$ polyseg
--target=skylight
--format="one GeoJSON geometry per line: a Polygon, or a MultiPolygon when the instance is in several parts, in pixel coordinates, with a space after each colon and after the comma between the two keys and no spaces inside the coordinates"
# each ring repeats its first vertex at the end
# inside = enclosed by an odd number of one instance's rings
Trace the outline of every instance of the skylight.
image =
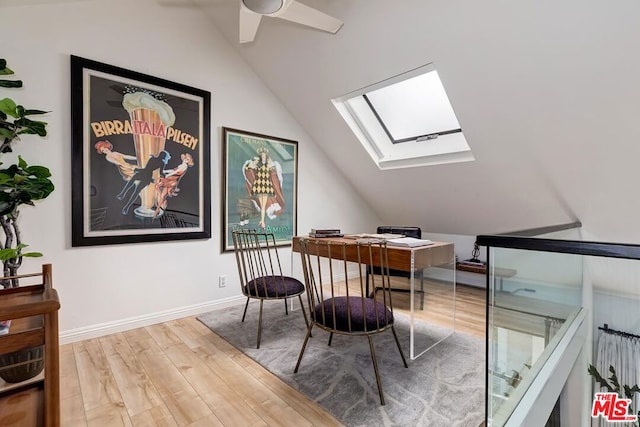
{"type": "Polygon", "coordinates": [[[474,160],[457,118],[435,68],[431,63],[419,68],[356,91],[332,100],[334,105],[376,163],[381,169],[421,166],[474,160]]]}

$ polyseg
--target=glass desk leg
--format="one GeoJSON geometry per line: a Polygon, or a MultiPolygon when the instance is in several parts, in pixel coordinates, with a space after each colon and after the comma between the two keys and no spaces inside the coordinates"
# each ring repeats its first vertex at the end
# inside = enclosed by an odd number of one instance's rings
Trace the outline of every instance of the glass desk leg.
{"type": "Polygon", "coordinates": [[[420,285],[420,280],[416,280],[415,273],[415,259],[412,251],[411,266],[412,272],[410,276],[410,346],[409,353],[410,359],[414,360],[433,348],[455,332],[456,304],[455,300],[456,294],[456,279],[455,258],[441,265],[429,267],[422,274],[430,278],[424,278],[424,294],[420,295],[415,287],[420,285]],[[424,295],[424,302],[422,310],[430,310],[430,304],[437,304],[443,312],[439,317],[446,319],[446,324],[441,323],[437,324],[423,321],[417,314],[420,310],[420,304],[416,304],[415,298],[419,295],[422,299],[424,295]],[[430,290],[428,300],[426,296],[427,290],[430,290]],[[426,275],[427,270],[430,274],[426,275]]]}

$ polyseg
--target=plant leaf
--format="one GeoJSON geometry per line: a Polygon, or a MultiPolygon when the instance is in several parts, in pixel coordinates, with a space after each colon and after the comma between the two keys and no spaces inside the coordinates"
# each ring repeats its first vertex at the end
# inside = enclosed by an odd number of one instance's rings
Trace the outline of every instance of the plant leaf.
{"type": "Polygon", "coordinates": [[[27,253],[22,253],[21,256],[26,257],[35,258],[44,256],[43,255],[43,254],[39,252],[25,252],[27,253]]]}
{"type": "Polygon", "coordinates": [[[15,203],[11,203],[3,201],[0,201],[0,215],[7,215],[11,213],[15,207],[15,203]]]}
{"type": "Polygon", "coordinates": [[[16,258],[21,257],[29,257],[33,258],[37,257],[41,257],[44,255],[39,252],[30,252],[22,253],[22,249],[26,248],[28,245],[22,243],[13,248],[5,248],[0,250],[0,261],[5,261],[16,258]]]}
{"type": "Polygon", "coordinates": [[[23,86],[23,82],[20,80],[0,80],[0,87],[11,88],[20,88],[23,86]]]}
{"type": "Polygon", "coordinates": [[[46,122],[32,120],[25,117],[22,117],[16,120],[15,120],[14,124],[23,128],[17,134],[36,134],[42,137],[46,136],[46,122]]]}
{"type": "Polygon", "coordinates": [[[5,99],[0,100],[0,111],[1,111],[7,115],[18,119],[18,115],[16,113],[16,105],[14,101],[12,99],[8,98],[3,98],[5,99]]]}
{"type": "Polygon", "coordinates": [[[30,115],[36,115],[45,114],[49,113],[49,111],[39,110],[32,109],[28,109],[24,111],[24,114],[25,116],[30,115]]]}
{"type": "Polygon", "coordinates": [[[47,168],[43,166],[28,166],[30,167],[25,167],[24,170],[29,174],[34,176],[38,178],[47,178],[51,176],[50,170],[47,168]]]}
{"type": "Polygon", "coordinates": [[[614,391],[620,395],[620,385],[617,378],[615,370],[613,366],[614,365],[610,365],[609,370],[612,375],[609,378],[614,387],[614,391]]]}
{"type": "Polygon", "coordinates": [[[625,395],[627,399],[632,399],[635,392],[636,393],[640,393],[640,389],[637,384],[632,387],[628,386],[629,385],[624,385],[623,390],[624,388],[625,395]]]}
{"type": "Polygon", "coordinates": [[[609,392],[615,392],[615,391],[607,381],[601,376],[596,367],[590,364],[589,363],[588,372],[589,374],[594,377],[596,382],[600,384],[601,387],[605,387],[609,392]]]}
{"type": "Polygon", "coordinates": [[[7,248],[5,249],[1,249],[0,252],[0,261],[5,261],[14,258],[16,258],[17,250],[14,248],[7,248]]]}
{"type": "Polygon", "coordinates": [[[0,75],[9,75],[14,74],[13,70],[7,67],[7,63],[5,59],[1,58],[0,59],[0,75]]]}

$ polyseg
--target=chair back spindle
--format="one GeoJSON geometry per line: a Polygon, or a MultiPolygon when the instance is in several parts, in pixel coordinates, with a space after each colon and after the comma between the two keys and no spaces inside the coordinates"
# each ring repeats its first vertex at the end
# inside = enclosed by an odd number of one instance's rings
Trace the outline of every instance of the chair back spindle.
{"type": "MultiPolygon", "coordinates": [[[[274,234],[245,229],[239,229],[232,232],[236,260],[242,292],[247,298],[242,320],[244,321],[250,299],[260,299],[260,309],[258,327],[257,347],[260,347],[263,300],[281,299],[285,300],[285,314],[288,314],[286,298],[298,297],[303,307],[301,295],[306,287],[298,280],[283,274],[274,234]]],[[[307,325],[306,311],[302,309],[303,314],[307,325]]]]}
{"type": "Polygon", "coordinates": [[[364,336],[368,338],[381,404],[385,404],[372,339],[373,335],[391,328],[405,368],[407,364],[394,329],[394,317],[389,272],[389,261],[385,241],[373,241],[365,243],[349,242],[326,239],[314,239],[300,238],[300,250],[309,312],[311,321],[294,372],[298,370],[313,328],[316,326],[330,333],[329,346],[334,333],[353,336],[364,336]],[[377,291],[371,299],[367,293],[367,271],[375,266],[381,273],[370,277],[377,291]]]}
{"type": "Polygon", "coordinates": [[[294,296],[288,294],[289,289],[285,285],[285,279],[276,245],[274,234],[257,232],[253,230],[236,230],[233,235],[235,253],[242,289],[244,295],[252,295],[265,294],[269,298],[279,299],[294,296]],[[276,280],[280,282],[277,286],[273,286],[273,292],[268,292],[268,288],[276,280]]]}

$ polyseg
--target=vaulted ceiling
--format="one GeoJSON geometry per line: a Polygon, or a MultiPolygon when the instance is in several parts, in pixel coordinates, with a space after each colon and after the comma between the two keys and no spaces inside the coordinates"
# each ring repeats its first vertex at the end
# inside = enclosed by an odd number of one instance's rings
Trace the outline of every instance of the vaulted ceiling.
{"type": "Polygon", "coordinates": [[[343,28],[334,35],[280,19],[264,17],[254,43],[238,43],[239,0],[155,0],[163,7],[197,7],[210,17],[212,25],[219,30],[350,181],[384,222],[418,225],[431,232],[475,235],[564,223],[580,220],[591,238],[622,242],[640,242],[640,232],[635,224],[640,205],[636,192],[640,146],[640,24],[640,0],[505,1],[501,0],[300,0],[345,22],[343,28]],[[435,64],[476,160],[464,163],[380,171],[331,104],[330,99],[429,63],[435,64]]]}
{"type": "Polygon", "coordinates": [[[627,0],[611,2],[596,0],[537,1],[413,0],[302,0],[307,4],[346,22],[336,36],[279,19],[264,18],[254,43],[238,44],[238,2],[231,0],[195,0],[217,27],[361,193],[384,221],[420,225],[428,231],[459,234],[493,233],[581,220],[584,229],[599,239],[615,241],[640,241],[640,234],[634,227],[640,205],[636,195],[640,141],[640,27],[636,21],[640,13],[640,2],[627,0]],[[465,163],[379,171],[332,105],[330,99],[428,63],[435,63],[476,160],[465,163]]]}

